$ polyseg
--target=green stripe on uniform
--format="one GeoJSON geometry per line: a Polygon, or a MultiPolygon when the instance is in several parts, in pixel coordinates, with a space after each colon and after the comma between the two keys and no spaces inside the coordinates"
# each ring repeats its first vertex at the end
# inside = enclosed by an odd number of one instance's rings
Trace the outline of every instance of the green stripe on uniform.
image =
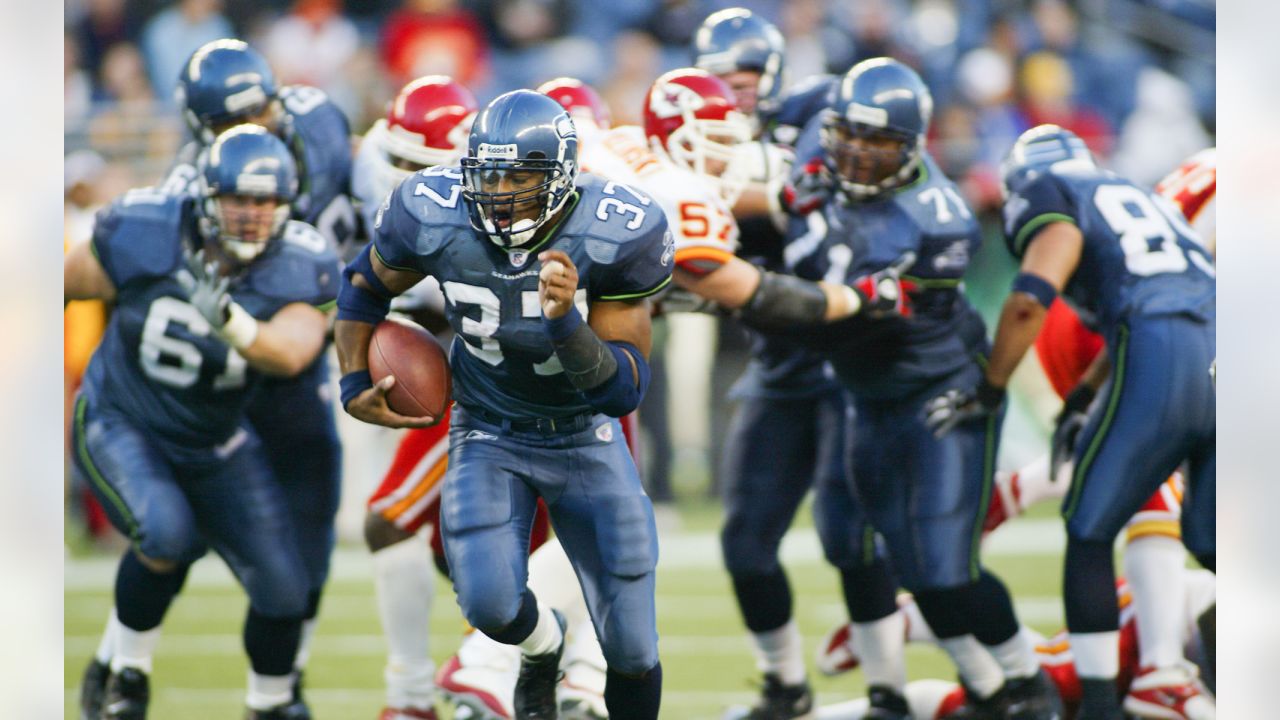
{"type": "Polygon", "coordinates": [[[869,566],[875,561],[875,529],[869,524],[865,524],[863,534],[863,565],[869,566]]]}
{"type": "Polygon", "coordinates": [[[394,270],[408,272],[413,272],[421,274],[420,271],[413,268],[397,266],[387,262],[378,250],[376,246],[371,241],[370,245],[373,253],[382,264],[387,267],[394,270]]]}
{"type": "Polygon", "coordinates": [[[599,296],[598,300],[607,301],[619,301],[637,299],[650,296],[656,293],[668,285],[672,281],[672,276],[668,275],[662,282],[650,289],[636,293],[605,296],[606,295],[599,296]]]}
{"type": "Polygon", "coordinates": [[[336,298],[327,302],[314,306],[318,310],[322,312],[328,312],[336,306],[336,298]]]}
{"type": "Polygon", "coordinates": [[[1082,491],[1084,480],[1090,466],[1100,449],[1103,442],[1111,427],[1122,391],[1125,378],[1129,332],[1127,326],[1119,325],[1118,332],[1117,362],[1114,373],[1114,378],[1103,419],[1079,465],[1075,468],[1069,500],[1063,515],[1064,519],[1069,520],[1076,510],[1082,491]]]}
{"type": "Polygon", "coordinates": [[[976,582],[980,575],[980,547],[986,515],[989,508],[994,480],[996,447],[999,429],[997,425],[999,414],[992,414],[987,417],[984,440],[983,473],[982,479],[983,487],[978,512],[972,533],[970,552],[970,564],[969,571],[971,582],[976,582]]]}
{"type": "Polygon", "coordinates": [[[132,514],[123,500],[103,477],[93,462],[88,450],[84,427],[84,416],[87,400],[82,396],[77,399],[75,409],[75,421],[78,438],[76,450],[83,464],[88,471],[91,481],[111,503],[124,519],[127,525],[129,538],[137,541],[137,523],[132,514]]]}
{"type": "Polygon", "coordinates": [[[1020,258],[1025,249],[1024,243],[1028,241],[1031,235],[1045,225],[1055,222],[1066,222],[1076,226],[1076,220],[1070,216],[1060,213],[1046,213],[1037,216],[1025,224],[1015,237],[1013,245],[1016,253],[1020,258]]]}

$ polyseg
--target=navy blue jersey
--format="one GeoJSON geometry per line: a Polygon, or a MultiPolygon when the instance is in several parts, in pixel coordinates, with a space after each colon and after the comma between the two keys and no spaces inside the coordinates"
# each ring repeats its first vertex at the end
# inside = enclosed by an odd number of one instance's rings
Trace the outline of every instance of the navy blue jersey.
{"type": "Polygon", "coordinates": [[[801,132],[817,114],[830,105],[830,94],[839,81],[839,76],[825,74],[810,77],[787,91],[775,112],[761,118],[765,141],[795,147],[801,132]]]}
{"type": "Polygon", "coordinates": [[[537,289],[540,266],[535,255],[544,249],[559,249],[568,254],[577,268],[580,282],[574,301],[585,318],[591,302],[639,299],[656,293],[670,283],[675,246],[662,210],[646,196],[628,187],[587,174],[579,174],[576,191],[566,205],[560,226],[543,242],[528,248],[503,249],[472,228],[462,190],[460,168],[437,166],[409,176],[391,194],[376,223],[373,243],[380,260],[390,267],[427,274],[437,279],[446,298],[446,316],[456,334],[451,350],[454,398],[463,406],[480,407],[510,418],[559,417],[587,412],[590,406],[567,379],[544,331],[537,289]]]}
{"type": "MultiPolygon", "coordinates": [[[[292,217],[313,226],[339,248],[355,237],[357,224],[350,194],[352,163],[349,123],[341,110],[318,88],[292,84],[281,89],[278,95],[285,113],[279,134],[289,147],[298,165],[299,195],[293,204],[292,217]]],[[[165,192],[195,194],[198,190],[198,158],[203,149],[197,141],[191,141],[184,146],[162,184],[165,192]]]]}
{"type": "MultiPolygon", "coordinates": [[[[97,214],[91,249],[117,290],[115,310],[85,374],[84,391],[93,401],[118,410],[143,429],[171,443],[190,448],[209,448],[228,439],[241,421],[242,412],[261,377],[244,359],[214,334],[207,320],[189,303],[178,277],[187,271],[183,256],[184,243],[194,247],[194,200],[148,188],[131,191],[97,214]]],[[[287,304],[302,302],[322,307],[335,301],[340,276],[336,255],[313,227],[290,220],[284,235],[233,280],[230,291],[234,300],[258,320],[267,320],[287,304]]]]}
{"type": "Polygon", "coordinates": [[[925,153],[917,179],[907,186],[858,203],[831,202],[805,218],[791,218],[785,260],[795,274],[808,279],[848,283],[891,265],[908,251],[916,253],[916,260],[903,277],[919,286],[912,296],[913,316],[869,319],[858,316],[807,334],[810,341],[827,349],[837,375],[859,400],[897,400],[924,393],[974,362],[974,354],[986,351],[985,327],[963,294],[961,280],[982,239],[978,223],[953,183],[941,173],[931,157],[925,153]]]}
{"type": "Polygon", "coordinates": [[[1071,166],[1064,163],[1047,171],[1009,197],[1004,208],[1004,229],[1014,254],[1020,257],[1041,227],[1059,221],[1075,224],[1083,235],[1084,245],[1079,265],[1063,293],[1086,321],[1108,336],[1115,325],[1130,316],[1184,314],[1201,318],[1213,317],[1216,289],[1213,265],[1204,248],[1179,211],[1166,198],[1136,185],[1110,172],[1086,165],[1071,166]]]}

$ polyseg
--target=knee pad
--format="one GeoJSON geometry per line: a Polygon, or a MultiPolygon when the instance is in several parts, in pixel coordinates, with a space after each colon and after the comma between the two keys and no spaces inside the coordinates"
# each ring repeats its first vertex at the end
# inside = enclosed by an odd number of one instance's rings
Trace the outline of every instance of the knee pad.
{"type": "Polygon", "coordinates": [[[780,543],[770,543],[755,532],[744,522],[730,519],[721,531],[721,545],[726,570],[732,575],[766,575],[778,572],[780,568],[778,553],[780,543]]]}
{"type": "MultiPolygon", "coordinates": [[[[511,634],[522,609],[523,595],[497,587],[497,583],[481,581],[463,582],[455,580],[455,589],[458,603],[466,620],[474,627],[493,639],[511,634]]],[[[537,611],[535,602],[533,609],[533,616],[536,624],[537,611]]],[[[519,642],[522,638],[517,638],[515,642],[519,642]]]]}
{"type": "Polygon", "coordinates": [[[183,524],[163,522],[152,522],[139,528],[139,536],[136,544],[139,553],[150,562],[172,566],[190,565],[204,555],[207,549],[195,528],[183,524]]]}

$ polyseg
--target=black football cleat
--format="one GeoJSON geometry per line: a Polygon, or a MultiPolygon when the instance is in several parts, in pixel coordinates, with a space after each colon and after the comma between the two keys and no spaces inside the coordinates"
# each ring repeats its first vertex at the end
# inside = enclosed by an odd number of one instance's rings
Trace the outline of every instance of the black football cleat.
{"type": "Polygon", "coordinates": [[[869,706],[867,713],[863,716],[865,720],[911,720],[910,708],[904,696],[896,690],[890,687],[879,685],[873,685],[868,688],[869,706]]]}
{"type": "Polygon", "coordinates": [[[1065,716],[1061,700],[1056,688],[1043,669],[1034,675],[1024,678],[1007,679],[1002,693],[1004,704],[1004,719],[1009,720],[1063,720],[1065,716]]]}
{"type": "Polygon", "coordinates": [[[109,665],[92,658],[82,677],[80,689],[80,720],[100,720],[107,682],[110,675],[109,665]]]}
{"type": "Polygon", "coordinates": [[[111,674],[106,685],[100,717],[104,720],[145,720],[149,701],[149,680],[147,675],[139,669],[127,667],[118,672],[111,674]]]}
{"type": "Polygon", "coordinates": [[[743,720],[807,720],[814,717],[813,695],[810,686],[806,683],[795,685],[784,685],[776,674],[766,672],[761,697],[757,704],[751,708],[743,720]]]}
{"type": "Polygon", "coordinates": [[[306,713],[301,715],[297,714],[293,702],[288,702],[266,710],[257,710],[250,708],[246,708],[245,720],[309,720],[310,716],[309,710],[303,707],[301,712],[306,713]]]}
{"type": "Polygon", "coordinates": [[[556,650],[542,655],[534,656],[523,655],[515,690],[513,703],[515,720],[558,720],[557,698],[557,688],[560,678],[559,664],[565,648],[564,633],[567,623],[563,615],[558,610],[552,609],[553,613],[561,629],[562,639],[556,650]]]}

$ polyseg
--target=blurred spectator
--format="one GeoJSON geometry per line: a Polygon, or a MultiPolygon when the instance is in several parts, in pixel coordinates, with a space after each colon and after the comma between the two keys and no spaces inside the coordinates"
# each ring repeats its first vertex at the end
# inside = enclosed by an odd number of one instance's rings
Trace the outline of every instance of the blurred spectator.
{"type": "Polygon", "coordinates": [[[1142,71],[1137,82],[1137,106],[1122,127],[1112,166],[1115,171],[1141,185],[1152,186],[1191,154],[1210,145],[1211,141],[1198,119],[1191,91],[1185,82],[1153,66],[1142,71]]]}
{"type": "Polygon", "coordinates": [[[616,62],[613,74],[601,85],[601,94],[610,107],[614,125],[642,125],[644,101],[649,88],[661,72],[661,60],[660,49],[653,37],[643,32],[626,32],[618,35],[613,44],[613,56],[616,62]]]}
{"type": "Polygon", "coordinates": [[[903,38],[918,59],[918,66],[923,78],[930,87],[937,103],[946,103],[950,101],[953,90],[952,84],[948,81],[957,58],[957,41],[960,25],[954,0],[918,0],[913,6],[905,24],[903,38]]]}
{"type": "Polygon", "coordinates": [[[603,78],[609,61],[602,53],[601,41],[595,38],[571,35],[569,31],[577,5],[576,0],[486,0],[475,5],[478,16],[487,29],[493,42],[491,86],[477,89],[477,94],[483,97],[522,87],[533,87],[552,77],[570,75],[595,85],[603,78]]]}
{"type": "Polygon", "coordinates": [[[990,48],[978,48],[965,54],[956,68],[956,96],[973,110],[970,118],[973,135],[965,147],[944,151],[943,155],[962,152],[969,163],[962,174],[947,173],[957,178],[970,200],[980,209],[997,205],[1001,202],[1000,191],[999,164],[1018,136],[1029,126],[1026,118],[1018,109],[1014,101],[1013,69],[1010,60],[1004,55],[990,48]]]}
{"type": "Polygon", "coordinates": [[[360,38],[354,23],[342,14],[343,4],[340,0],[295,0],[290,11],[271,24],[263,41],[263,52],[275,71],[277,80],[281,85],[304,84],[322,89],[346,111],[354,105],[353,91],[346,76],[346,68],[355,56],[360,44],[360,38]]]}
{"type": "MultiPolygon", "coordinates": [[[[643,29],[664,46],[689,54],[695,32],[701,24],[714,9],[696,0],[661,0],[651,4],[651,10],[646,19],[638,29],[643,29]]],[[[682,61],[688,63],[692,58],[682,61]]]]}
{"type": "Polygon", "coordinates": [[[75,24],[75,35],[80,46],[82,66],[94,74],[99,70],[109,48],[120,42],[136,42],[139,27],[136,10],[123,0],[88,0],[84,9],[84,16],[75,24]]]}
{"type": "Polygon", "coordinates": [[[834,65],[837,72],[850,60],[847,43],[830,43],[839,48],[834,54],[828,46],[826,34],[826,4],[821,0],[795,0],[786,4],[782,11],[782,20],[780,28],[786,40],[786,74],[792,83],[815,75],[831,72],[834,65]]]}
{"type": "Polygon", "coordinates": [[[68,132],[79,131],[89,115],[92,95],[92,82],[89,74],[82,65],[79,46],[74,36],[70,33],[64,33],[64,129],[68,132]]]}
{"type": "Polygon", "coordinates": [[[178,4],[159,13],[149,21],[143,31],[142,46],[151,83],[157,95],[166,99],[171,97],[183,66],[198,48],[210,41],[236,35],[232,25],[221,13],[222,0],[182,0],[178,4]]]}
{"type": "Polygon", "coordinates": [[[918,65],[917,59],[911,49],[901,44],[895,36],[894,30],[903,26],[906,14],[903,0],[859,0],[835,5],[834,19],[851,39],[853,54],[849,65],[871,58],[885,56],[893,57],[914,67],[918,65]]]}
{"type": "Polygon", "coordinates": [[[173,119],[170,103],[157,101],[148,80],[142,55],[135,45],[125,42],[112,46],[105,55],[99,79],[100,91],[98,98],[102,110],[93,117],[90,124],[92,147],[109,148],[125,157],[171,158],[177,144],[176,124],[163,122],[165,117],[173,119]]]}
{"type": "Polygon", "coordinates": [[[572,0],[482,0],[473,5],[480,20],[484,25],[496,50],[519,50],[529,48],[563,36],[566,32],[575,4],[572,0]]]}
{"type": "Polygon", "coordinates": [[[1040,51],[1026,57],[1020,72],[1020,86],[1023,110],[1031,126],[1050,123],[1069,129],[1083,139],[1093,152],[1101,158],[1109,157],[1112,141],[1110,127],[1099,113],[1087,107],[1078,105],[1073,98],[1074,78],[1071,68],[1062,57],[1052,51],[1040,51]]]}
{"type": "Polygon", "coordinates": [[[381,42],[383,63],[391,76],[391,84],[397,88],[419,76],[431,74],[449,75],[470,89],[486,79],[489,51],[482,27],[474,15],[454,0],[405,0],[401,8],[393,13],[383,26],[381,42]]]}

